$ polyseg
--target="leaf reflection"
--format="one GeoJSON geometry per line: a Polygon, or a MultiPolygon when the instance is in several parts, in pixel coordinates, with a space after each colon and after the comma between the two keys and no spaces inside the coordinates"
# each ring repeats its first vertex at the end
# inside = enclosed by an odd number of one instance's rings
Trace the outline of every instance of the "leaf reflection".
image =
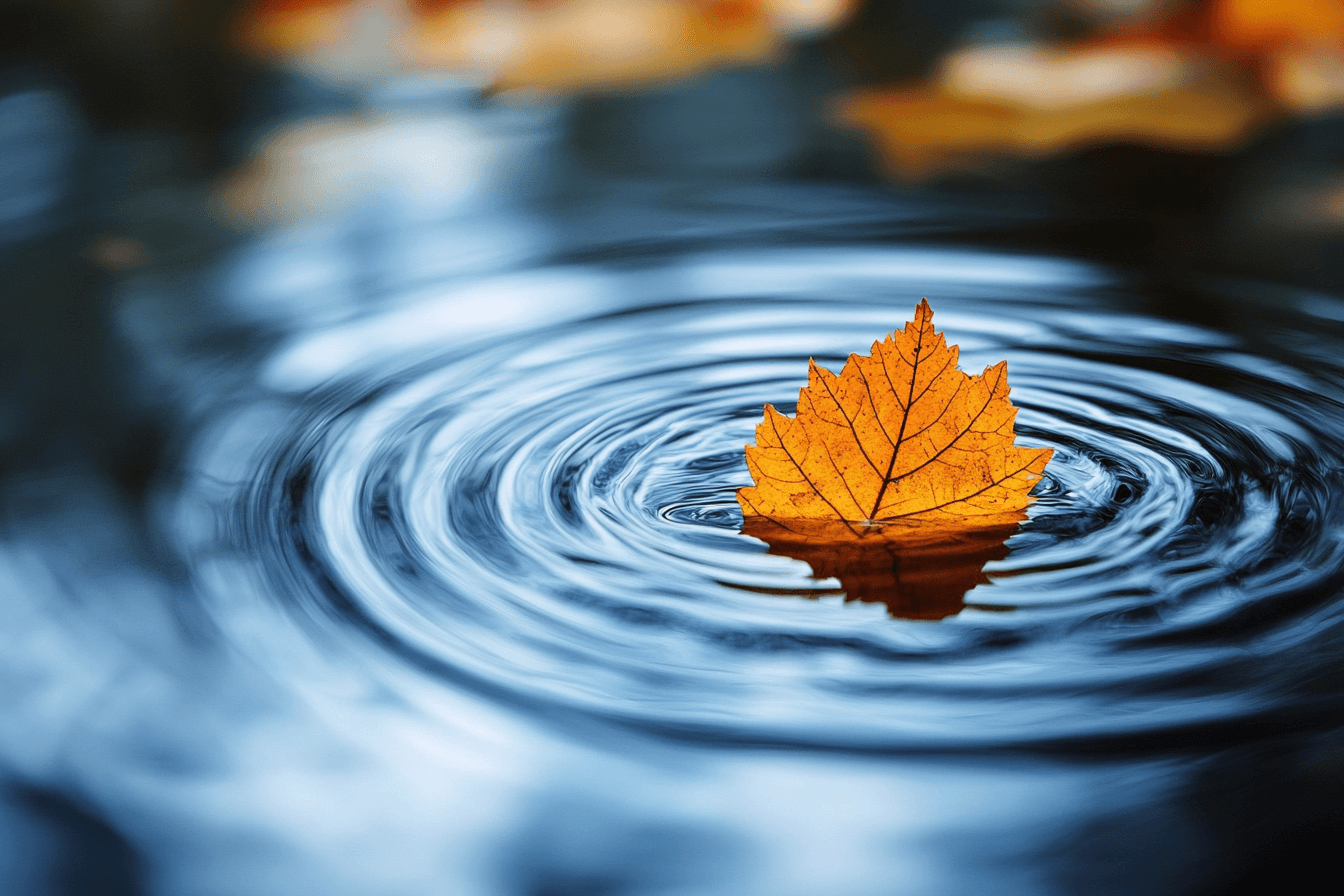
{"type": "Polygon", "coordinates": [[[808,562],[816,579],[837,578],[846,594],[845,600],[885,604],[893,618],[938,620],[962,611],[964,595],[975,586],[990,582],[983,570],[988,562],[1005,558],[1009,552],[1006,542],[1018,529],[1018,524],[1027,518],[1023,512],[998,515],[990,524],[972,527],[902,524],[866,525],[828,520],[797,520],[777,521],[762,517],[746,517],[741,531],[768,544],[769,552],[808,562]]]}

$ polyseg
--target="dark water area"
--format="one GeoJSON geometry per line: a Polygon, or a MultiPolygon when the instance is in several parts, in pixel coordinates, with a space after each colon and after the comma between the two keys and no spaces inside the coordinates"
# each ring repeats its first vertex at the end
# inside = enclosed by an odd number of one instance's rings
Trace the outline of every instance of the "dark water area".
{"type": "MultiPolygon", "coordinates": [[[[1046,186],[891,188],[855,171],[857,151],[762,99],[788,90],[788,73],[558,109],[496,108],[450,84],[406,84],[360,97],[392,173],[366,196],[297,221],[242,228],[219,223],[189,152],[162,133],[89,132],[57,88],[25,85],[0,105],[0,169],[25,173],[0,214],[6,272],[4,460],[0,573],[0,876],[15,894],[601,894],[1252,893],[1278,884],[1289,869],[1326,869],[1344,792],[1344,300],[1329,244],[1283,247],[1249,259],[1238,239],[1157,196],[1107,218],[1100,204],[1061,205],[1046,186]],[[810,358],[833,370],[911,317],[924,296],[969,373],[1008,359],[1020,443],[1055,449],[1027,521],[986,541],[878,561],[806,562],[744,531],[734,491],[751,481],[742,455],[766,402],[791,413],[810,358]],[[661,133],[713,102],[744,113],[660,162],[661,133]],[[431,179],[414,161],[427,139],[449,139],[461,165],[431,179]],[[919,607],[883,597],[891,565],[929,596],[919,607]],[[639,149],[640,167],[625,166],[611,131],[639,149]]],[[[1203,162],[1133,153],[1134,168],[1203,162]]],[[[1036,175],[1068,181],[1083,155],[1036,175]]]]}

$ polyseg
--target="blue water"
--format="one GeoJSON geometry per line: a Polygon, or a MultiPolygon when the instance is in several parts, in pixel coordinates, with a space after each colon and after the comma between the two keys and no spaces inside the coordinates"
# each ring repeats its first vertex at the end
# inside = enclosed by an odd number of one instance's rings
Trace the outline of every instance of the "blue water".
{"type": "MultiPolygon", "coordinates": [[[[1240,335],[1125,311],[1123,276],[1057,260],[891,247],[795,248],[676,254],[624,270],[598,264],[533,270],[527,284],[541,306],[554,285],[591,302],[589,315],[527,324],[449,348],[430,335],[435,321],[453,322],[458,296],[444,295],[397,310],[395,332],[377,315],[344,325],[342,357],[329,330],[288,346],[267,369],[273,384],[303,383],[305,357],[336,366],[259,431],[247,407],[207,442],[256,443],[241,477],[203,463],[179,498],[178,513],[224,520],[224,534],[184,543],[181,554],[239,566],[299,626],[413,667],[427,679],[470,690],[527,714],[608,722],[675,740],[890,752],[1018,748],[1076,742],[1178,743],[1255,717],[1305,712],[1266,668],[1296,669],[1303,651],[1336,635],[1333,593],[1340,569],[1338,368],[1292,366],[1257,355],[1240,335]],[[742,455],[766,402],[789,408],[812,357],[833,368],[909,318],[923,295],[936,301],[936,323],[960,344],[967,371],[1008,359],[1022,443],[1057,449],[1030,516],[959,612],[939,624],[891,619],[875,605],[839,605],[843,586],[743,535],[734,490],[750,481],[742,455]],[[221,504],[219,482],[235,486],[221,504]]],[[[472,282],[462,312],[491,285],[472,282]]],[[[220,597],[206,588],[201,600],[212,613],[220,597]]]]}
{"type": "Polygon", "coordinates": [[[4,774],[0,870],[33,892],[66,892],[42,877],[92,842],[128,892],[200,894],[642,894],[1215,893],[1261,867],[1294,830],[1331,818],[1339,795],[1344,566],[1344,299],[1259,282],[1183,275],[1166,281],[1121,265],[990,248],[950,236],[962,207],[870,189],[799,184],[673,184],[652,178],[566,205],[415,192],[318,220],[252,230],[195,267],[164,262],[116,278],[109,316],[140,406],[164,427],[163,449],[135,503],[91,463],[34,461],[6,482],[0,585],[0,753],[4,774]],[[849,586],[743,532],[734,490],[750,481],[742,455],[766,402],[790,412],[810,357],[833,370],[908,319],[924,296],[968,373],[1007,358],[1020,442],[1056,450],[1028,519],[972,569],[974,585],[931,619],[854,597],[849,586]]]}

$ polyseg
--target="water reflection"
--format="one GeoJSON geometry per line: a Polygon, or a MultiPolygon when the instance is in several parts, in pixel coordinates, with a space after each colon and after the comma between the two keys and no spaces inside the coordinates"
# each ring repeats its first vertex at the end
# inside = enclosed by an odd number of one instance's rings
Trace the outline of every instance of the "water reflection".
{"type": "Polygon", "coordinates": [[[838,579],[846,600],[885,604],[893,618],[936,620],[961,612],[964,595],[978,585],[991,582],[983,571],[986,564],[1008,556],[1007,540],[1017,531],[1017,523],[976,527],[955,531],[926,531],[916,526],[862,526],[835,521],[777,521],[754,516],[744,519],[743,533],[766,542],[771,553],[792,557],[810,565],[814,579],[838,579]]]}

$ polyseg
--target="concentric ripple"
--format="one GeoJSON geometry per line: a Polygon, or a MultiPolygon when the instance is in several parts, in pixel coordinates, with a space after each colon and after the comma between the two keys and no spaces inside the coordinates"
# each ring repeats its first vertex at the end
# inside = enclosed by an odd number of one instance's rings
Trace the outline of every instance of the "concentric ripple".
{"type": "MultiPolygon", "coordinates": [[[[369,656],[386,656],[441,686],[470,688],[551,718],[600,719],[683,739],[872,750],[968,749],[1224,739],[1231,727],[1322,724],[1340,714],[1327,689],[1315,694],[1309,669],[1338,654],[1344,578],[1344,425],[1329,321],[1255,338],[1124,311],[1125,287],[1080,269],[952,252],[913,263],[907,252],[871,250],[762,253],[750,259],[687,258],[638,276],[590,268],[584,275],[623,299],[597,316],[510,332],[415,360],[359,369],[298,401],[269,431],[233,491],[205,466],[185,505],[208,503],[266,594],[311,626],[369,656]],[[811,356],[833,369],[908,318],[923,294],[970,372],[1007,357],[1022,442],[1056,449],[1031,516],[957,616],[936,622],[890,619],[881,605],[845,603],[839,584],[741,534],[734,489],[749,482],[742,454],[766,401],[790,412],[811,356]]],[[[216,593],[215,613],[233,612],[216,593]]]]}

